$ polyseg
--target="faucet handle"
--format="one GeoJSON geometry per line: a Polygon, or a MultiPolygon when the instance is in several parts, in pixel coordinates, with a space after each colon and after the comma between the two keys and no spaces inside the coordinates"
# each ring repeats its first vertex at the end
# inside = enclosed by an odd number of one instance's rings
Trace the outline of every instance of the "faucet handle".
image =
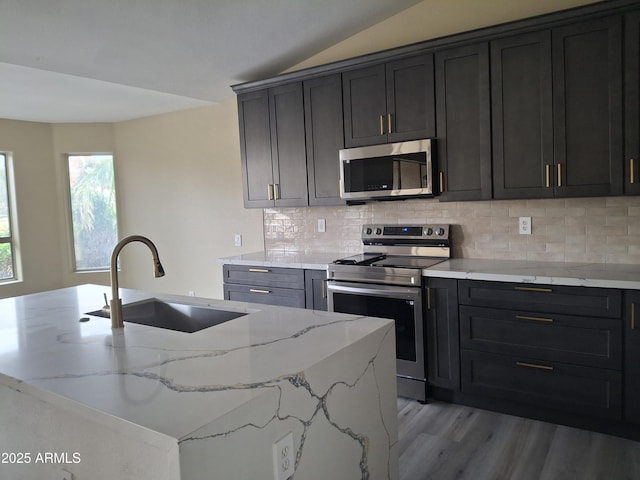
{"type": "Polygon", "coordinates": [[[110,316],[110,306],[107,297],[106,293],[103,293],[105,304],[101,309],[102,312],[110,316]]]}

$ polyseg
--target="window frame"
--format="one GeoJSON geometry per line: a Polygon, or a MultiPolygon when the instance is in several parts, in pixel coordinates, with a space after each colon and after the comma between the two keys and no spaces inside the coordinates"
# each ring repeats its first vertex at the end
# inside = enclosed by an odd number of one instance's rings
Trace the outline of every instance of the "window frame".
{"type": "Polygon", "coordinates": [[[0,245],[10,244],[11,257],[12,277],[0,278],[0,285],[3,284],[15,282],[20,279],[20,262],[18,256],[16,211],[14,209],[14,189],[12,161],[12,153],[5,151],[0,151],[0,161],[4,166],[6,184],[7,202],[7,210],[9,229],[9,236],[0,236],[0,245]]]}
{"type": "Polygon", "coordinates": [[[66,191],[67,215],[68,244],[71,272],[75,274],[90,274],[106,272],[110,272],[110,265],[90,268],[78,268],[78,264],[76,256],[76,241],[74,227],[73,202],[71,190],[70,161],[71,157],[89,157],[110,156],[111,158],[114,188],[115,204],[116,242],[118,238],[119,226],[119,219],[116,186],[116,177],[115,154],[112,152],[74,152],[64,154],[64,163],[66,191]]]}

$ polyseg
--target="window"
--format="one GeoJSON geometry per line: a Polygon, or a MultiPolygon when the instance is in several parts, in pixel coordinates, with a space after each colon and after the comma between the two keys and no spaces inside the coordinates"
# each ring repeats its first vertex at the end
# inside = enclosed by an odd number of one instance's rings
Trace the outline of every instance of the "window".
{"type": "Polygon", "coordinates": [[[14,238],[12,235],[12,228],[9,188],[8,162],[6,154],[0,152],[0,281],[5,280],[15,279],[15,265],[14,238]]]}
{"type": "Polygon", "coordinates": [[[117,224],[113,158],[112,154],[93,154],[89,155],[68,155],[68,162],[70,205],[72,224],[74,263],[75,271],[104,270],[109,268],[111,253],[117,242],[117,224]]]}

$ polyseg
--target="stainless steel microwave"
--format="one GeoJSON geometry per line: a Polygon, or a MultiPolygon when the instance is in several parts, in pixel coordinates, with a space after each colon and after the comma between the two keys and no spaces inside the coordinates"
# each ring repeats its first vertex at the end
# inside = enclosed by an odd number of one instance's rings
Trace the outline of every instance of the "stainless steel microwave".
{"type": "Polygon", "coordinates": [[[340,174],[340,194],[343,199],[356,201],[402,198],[414,196],[433,196],[433,172],[432,154],[435,144],[434,139],[424,139],[412,141],[346,149],[339,150],[340,174]]]}

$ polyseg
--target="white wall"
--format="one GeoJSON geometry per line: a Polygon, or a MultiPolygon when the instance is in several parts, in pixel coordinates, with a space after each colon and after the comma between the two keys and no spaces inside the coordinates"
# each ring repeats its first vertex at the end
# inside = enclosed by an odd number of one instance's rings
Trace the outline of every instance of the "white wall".
{"type": "Polygon", "coordinates": [[[0,119],[0,151],[9,152],[13,159],[17,216],[19,224],[16,232],[19,236],[19,256],[21,260],[20,281],[0,286],[0,298],[61,287],[61,277],[62,265],[60,254],[60,214],[57,199],[57,188],[55,166],[52,160],[53,144],[52,134],[50,125],[41,123],[16,121],[0,119]]]}
{"type": "Polygon", "coordinates": [[[222,104],[115,124],[117,184],[121,235],[139,234],[147,236],[155,242],[167,274],[161,279],[153,279],[150,254],[143,245],[129,245],[122,252],[121,286],[146,290],[182,294],[194,291],[197,296],[222,298],[222,268],[216,262],[216,258],[263,249],[262,209],[243,209],[237,110],[235,97],[222,104]],[[243,248],[234,247],[234,233],[243,235],[243,248]]]}

